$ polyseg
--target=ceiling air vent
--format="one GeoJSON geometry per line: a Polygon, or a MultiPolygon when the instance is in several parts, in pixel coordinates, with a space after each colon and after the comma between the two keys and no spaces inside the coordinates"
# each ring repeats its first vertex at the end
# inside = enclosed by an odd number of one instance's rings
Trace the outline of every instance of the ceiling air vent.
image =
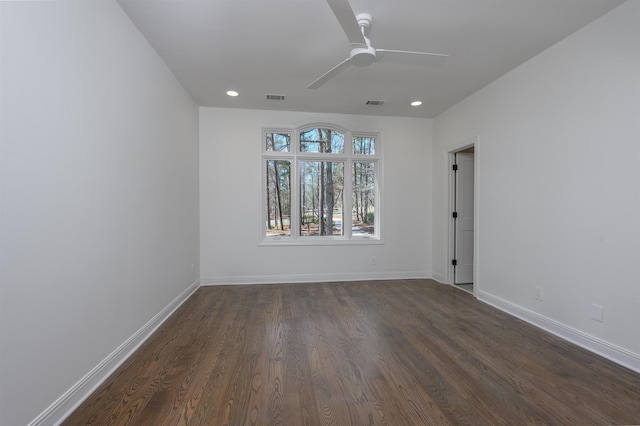
{"type": "Polygon", "coordinates": [[[280,100],[285,100],[285,95],[277,94],[266,94],[267,101],[268,100],[277,100],[282,101],[280,100]]]}
{"type": "Polygon", "coordinates": [[[367,100],[365,105],[380,106],[386,101],[380,100],[367,100]]]}

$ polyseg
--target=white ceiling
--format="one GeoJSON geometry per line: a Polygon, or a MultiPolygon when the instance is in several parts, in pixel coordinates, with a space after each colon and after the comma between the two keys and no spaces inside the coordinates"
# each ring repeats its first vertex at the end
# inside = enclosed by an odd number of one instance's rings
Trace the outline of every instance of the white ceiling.
{"type": "Polygon", "coordinates": [[[375,48],[436,52],[451,55],[443,67],[435,68],[406,64],[376,62],[366,67],[350,67],[318,89],[307,89],[308,84],[349,56],[350,44],[326,0],[118,0],[118,2],[199,105],[204,106],[417,117],[433,117],[622,3],[617,0],[350,0],[355,14],[363,12],[372,14],[373,22],[369,37],[375,48]],[[285,101],[267,101],[265,94],[286,94],[285,101]],[[366,100],[385,100],[383,106],[366,106],[366,100]],[[224,94],[231,88],[241,93],[237,98],[229,98],[224,94]],[[417,108],[408,105],[412,99],[421,99],[425,104],[417,108]]]}

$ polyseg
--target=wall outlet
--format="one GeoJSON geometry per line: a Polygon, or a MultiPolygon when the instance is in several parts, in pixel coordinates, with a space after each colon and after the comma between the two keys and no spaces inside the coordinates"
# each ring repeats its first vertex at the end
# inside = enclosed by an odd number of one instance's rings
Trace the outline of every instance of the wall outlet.
{"type": "Polygon", "coordinates": [[[191,271],[191,275],[193,275],[195,271],[195,264],[191,264],[190,271],[191,271]]]}
{"type": "Polygon", "coordinates": [[[590,318],[594,320],[599,322],[603,322],[603,306],[593,303],[591,306],[591,311],[590,318]]]}
{"type": "Polygon", "coordinates": [[[539,286],[536,286],[535,289],[535,299],[542,301],[543,299],[543,288],[539,286]]]}
{"type": "Polygon", "coordinates": [[[376,257],[374,256],[372,256],[370,260],[370,264],[372,265],[376,265],[377,261],[376,257]]]}

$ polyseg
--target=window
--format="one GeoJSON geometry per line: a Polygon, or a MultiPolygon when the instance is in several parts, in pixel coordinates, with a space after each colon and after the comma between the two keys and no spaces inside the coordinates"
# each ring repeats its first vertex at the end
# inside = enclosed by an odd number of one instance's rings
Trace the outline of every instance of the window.
{"type": "Polygon", "coordinates": [[[360,243],[380,241],[379,175],[380,171],[379,136],[375,134],[355,134],[328,126],[310,126],[296,131],[269,129],[263,131],[263,214],[262,239],[263,243],[285,244],[290,243],[317,244],[338,243],[360,243]]]}

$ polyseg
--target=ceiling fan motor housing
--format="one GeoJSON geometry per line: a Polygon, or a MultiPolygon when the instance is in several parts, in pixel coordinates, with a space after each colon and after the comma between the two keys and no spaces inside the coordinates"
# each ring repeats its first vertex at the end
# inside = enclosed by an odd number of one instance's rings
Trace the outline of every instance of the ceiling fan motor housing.
{"type": "Polygon", "coordinates": [[[351,50],[350,55],[350,60],[351,64],[358,66],[366,66],[371,64],[376,61],[376,49],[370,46],[365,47],[358,47],[351,50]]]}

